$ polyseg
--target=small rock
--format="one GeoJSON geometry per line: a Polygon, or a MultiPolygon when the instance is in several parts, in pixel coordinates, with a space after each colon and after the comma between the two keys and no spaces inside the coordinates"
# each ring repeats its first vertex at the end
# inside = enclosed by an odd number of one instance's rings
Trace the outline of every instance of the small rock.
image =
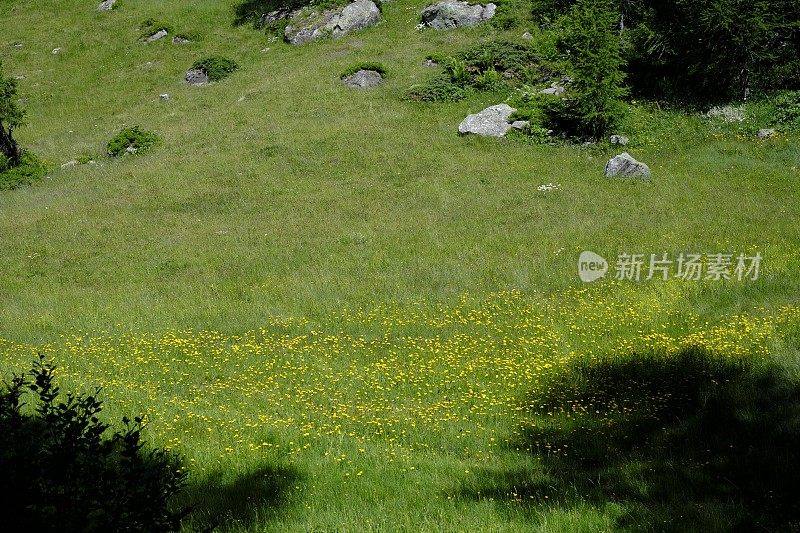
{"type": "Polygon", "coordinates": [[[191,44],[192,42],[191,40],[184,37],[178,36],[174,36],[171,43],[180,45],[184,44],[191,44]]]}
{"type": "Polygon", "coordinates": [[[422,24],[435,29],[450,29],[458,27],[464,27],[477,25],[490,19],[495,15],[496,9],[496,4],[490,3],[484,6],[479,4],[470,4],[466,1],[446,0],[445,1],[430,5],[423,10],[421,14],[422,24]]]}
{"type": "Polygon", "coordinates": [[[128,146],[125,151],[129,154],[135,154],[139,151],[138,150],[136,147],[132,146],[128,146]]]}
{"type": "Polygon", "coordinates": [[[60,48],[55,48],[52,50],[52,54],[55,55],[59,54],[62,50],[62,48],[58,47],[60,48]]]}
{"type": "Polygon", "coordinates": [[[512,128],[518,130],[523,130],[528,126],[530,122],[526,120],[517,120],[519,121],[514,121],[511,125],[512,128]]]}
{"type": "Polygon", "coordinates": [[[764,140],[768,139],[772,137],[777,133],[775,128],[770,128],[768,129],[760,129],[757,133],[757,138],[760,140],[764,140]]]}
{"type": "Polygon", "coordinates": [[[560,96],[564,94],[565,90],[565,88],[561,86],[555,86],[557,87],[552,87],[544,89],[539,93],[543,94],[560,96]]]}
{"type": "Polygon", "coordinates": [[[61,167],[63,169],[74,167],[78,165],[79,163],[78,161],[73,159],[62,164],[61,167]]]}
{"type": "Polygon", "coordinates": [[[12,45],[16,48],[22,48],[24,46],[23,43],[17,42],[12,45]]]}
{"type": "Polygon", "coordinates": [[[13,78],[16,80],[24,80],[25,78],[25,76],[23,75],[18,75],[13,78]]]}
{"type": "Polygon", "coordinates": [[[263,53],[269,52],[272,49],[269,47],[267,47],[260,50],[263,53]]]}
{"type": "Polygon", "coordinates": [[[624,146],[628,144],[629,143],[629,139],[625,136],[619,135],[612,135],[610,138],[610,143],[613,145],[619,145],[624,146]]]}
{"type": "Polygon", "coordinates": [[[434,61],[435,60],[429,58],[428,60],[427,58],[423,64],[425,67],[433,68],[438,66],[438,63],[434,61]]]}
{"type": "Polygon", "coordinates": [[[114,7],[116,0],[105,0],[99,4],[96,11],[100,12],[111,11],[114,7]]]}
{"type": "Polygon", "coordinates": [[[295,15],[298,11],[287,8],[280,8],[282,9],[275,10],[262,14],[259,20],[256,24],[256,29],[261,29],[268,25],[290,18],[295,15]]]}
{"type": "Polygon", "coordinates": [[[343,78],[343,81],[346,86],[353,88],[360,88],[364,89],[377,87],[383,83],[383,77],[379,72],[371,70],[366,70],[362,69],[351,75],[343,78]]]}
{"type": "Polygon", "coordinates": [[[626,152],[622,153],[609,160],[605,168],[605,177],[612,177],[648,179],[652,176],[650,170],[647,165],[636,160],[626,152]]]}
{"type": "Polygon", "coordinates": [[[151,35],[146,39],[146,43],[151,43],[155,41],[159,40],[167,36],[168,32],[166,30],[162,29],[157,32],[151,35]]]}
{"type": "Polygon", "coordinates": [[[185,78],[187,82],[191,85],[199,86],[209,84],[209,79],[208,74],[204,71],[200,69],[191,69],[187,71],[185,78]]]}
{"type": "Polygon", "coordinates": [[[159,97],[161,101],[169,101],[170,99],[170,95],[166,93],[162,94],[160,94],[159,97]]]}
{"type": "Polygon", "coordinates": [[[532,40],[533,38],[533,37],[531,33],[526,31],[526,32],[522,34],[521,38],[524,40],[532,40]]]}
{"type": "Polygon", "coordinates": [[[502,137],[513,127],[508,122],[508,117],[517,110],[504,103],[489,107],[478,113],[469,115],[463,120],[459,126],[459,134],[475,134],[483,136],[502,137]]]}

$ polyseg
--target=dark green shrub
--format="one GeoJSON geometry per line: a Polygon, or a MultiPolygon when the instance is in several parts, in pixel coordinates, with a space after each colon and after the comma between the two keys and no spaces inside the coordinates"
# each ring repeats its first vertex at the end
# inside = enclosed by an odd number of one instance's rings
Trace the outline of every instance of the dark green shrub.
{"type": "Polygon", "coordinates": [[[146,152],[158,143],[160,139],[155,133],[143,130],[136,126],[122,130],[109,141],[107,145],[107,153],[111,156],[118,156],[127,153],[142,154],[146,152]]]}
{"type": "Polygon", "coordinates": [[[405,99],[409,100],[427,102],[453,102],[462,100],[468,95],[468,89],[453,83],[450,74],[446,72],[441,72],[422,84],[418,84],[413,86],[406,92],[405,99]]]}
{"type": "Polygon", "coordinates": [[[377,72],[385,77],[386,71],[385,67],[381,63],[371,62],[364,62],[355,64],[348,68],[341,74],[341,79],[352,75],[361,70],[366,70],[373,71],[377,72]]]}
{"type": "Polygon", "coordinates": [[[470,68],[481,72],[492,69],[502,72],[520,72],[532,66],[536,66],[539,62],[534,50],[523,44],[502,40],[498,40],[477,45],[458,55],[458,58],[464,60],[470,68]]]}
{"type": "Polygon", "coordinates": [[[45,175],[47,168],[43,162],[33,154],[23,149],[19,162],[15,165],[11,165],[9,160],[0,153],[0,190],[9,190],[14,189],[20,186],[31,184],[39,180],[45,175]]]}
{"type": "Polygon", "coordinates": [[[545,126],[570,137],[600,139],[619,122],[624,111],[624,106],[621,99],[627,92],[623,85],[624,76],[619,37],[614,29],[618,16],[610,8],[610,3],[603,0],[579,0],[562,20],[559,47],[568,59],[571,79],[565,99],[551,100],[544,108],[545,126]]]}
{"type": "Polygon", "coordinates": [[[211,56],[197,61],[192,65],[191,69],[201,70],[207,74],[210,81],[219,81],[229,76],[239,68],[238,64],[234,60],[220,56],[211,56]]]}
{"type": "Polygon", "coordinates": [[[13,531],[105,532],[110,531],[145,532],[177,531],[187,511],[170,509],[170,501],[183,487],[186,476],[177,458],[160,449],[145,450],[142,438],[143,420],[123,418],[123,429],[108,434],[109,426],[98,420],[103,404],[97,398],[98,388],[93,395],[63,394],[54,382],[54,367],[40,358],[28,375],[15,376],[0,395],[0,487],[3,497],[0,501],[0,510],[13,531]]]}

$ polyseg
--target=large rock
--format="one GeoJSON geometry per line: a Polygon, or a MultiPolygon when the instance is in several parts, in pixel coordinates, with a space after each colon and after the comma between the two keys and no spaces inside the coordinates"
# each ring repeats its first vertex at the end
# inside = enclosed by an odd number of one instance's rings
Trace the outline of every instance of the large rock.
{"type": "Polygon", "coordinates": [[[502,137],[513,127],[508,122],[508,118],[517,110],[506,104],[499,104],[487,108],[476,114],[469,115],[463,120],[459,126],[459,134],[474,134],[483,136],[502,137]]]}
{"type": "Polygon", "coordinates": [[[428,6],[422,11],[421,16],[423,25],[436,29],[448,29],[467,26],[474,26],[490,19],[494,16],[496,9],[496,4],[490,3],[485,6],[478,4],[470,4],[465,1],[447,0],[428,6]]]}
{"type": "Polygon", "coordinates": [[[351,75],[347,76],[342,79],[345,85],[352,88],[358,88],[367,89],[377,87],[383,83],[383,77],[379,72],[371,70],[362,69],[351,75]]]}
{"type": "Polygon", "coordinates": [[[649,167],[645,164],[636,160],[626,152],[622,153],[609,160],[605,168],[605,177],[612,177],[648,179],[652,176],[649,167]]]}
{"type": "Polygon", "coordinates": [[[105,0],[98,5],[97,11],[101,12],[106,11],[110,11],[113,9],[114,5],[116,2],[116,0],[105,0]]]}
{"type": "Polygon", "coordinates": [[[191,69],[187,71],[185,79],[191,85],[205,85],[209,83],[209,79],[208,74],[204,71],[200,69],[191,69]]]}
{"type": "Polygon", "coordinates": [[[298,45],[328,36],[338,38],[348,33],[374,25],[380,20],[380,12],[376,4],[370,0],[357,0],[342,8],[320,12],[303,10],[294,15],[290,24],[285,27],[285,40],[291,44],[298,45]]]}

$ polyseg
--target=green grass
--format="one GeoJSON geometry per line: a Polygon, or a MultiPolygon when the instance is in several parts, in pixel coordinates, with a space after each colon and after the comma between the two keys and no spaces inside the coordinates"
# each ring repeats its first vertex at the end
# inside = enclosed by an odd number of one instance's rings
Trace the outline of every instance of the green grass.
{"type": "Polygon", "coordinates": [[[27,367],[36,348],[52,354],[73,386],[104,385],[110,414],[146,412],[152,419],[151,438],[186,455],[194,485],[187,497],[200,501],[197,526],[221,516],[232,530],[490,530],[591,531],[620,529],[638,504],[611,496],[519,504],[508,489],[486,496],[495,479],[540,472],[543,458],[515,444],[531,414],[515,409],[537,390],[536,367],[562,369],[571,359],[660,348],[644,335],[663,331],[676,345],[693,332],[707,332],[711,349],[796,363],[798,330],[778,309],[798,303],[800,147],[788,133],[766,142],[709,127],[700,118],[638,105],[625,125],[633,143],[625,149],[654,170],[647,184],[604,179],[603,166],[615,151],[608,147],[552,147],[457,136],[463,116],[499,102],[497,94],[476,92],[458,103],[427,104],[403,100],[408,88],[436,74],[421,64],[430,53],[454,55],[499,33],[489,26],[451,32],[415,31],[422,1],[398,0],[383,6],[384,23],[342,39],[291,47],[247,26],[234,26],[234,2],[128,2],[110,13],[96,14],[93,5],[71,0],[54,5],[23,1],[2,9],[0,50],[7,73],[25,76],[18,89],[27,100],[28,125],[15,133],[22,145],[56,166],[40,183],[0,193],[0,357],[3,370],[27,367]],[[612,259],[617,253],[760,252],[766,257],[763,277],[754,283],[604,283],[577,297],[576,258],[586,248],[612,259]],[[104,155],[107,139],[134,123],[164,138],[158,148],[140,157],[112,159],[104,155]],[[235,58],[241,69],[223,83],[191,88],[182,78],[196,58],[217,55],[235,58]],[[167,20],[202,39],[187,46],[147,46],[139,42],[139,23],[148,18],[167,20]],[[339,75],[351,65],[378,61],[392,73],[378,90],[355,93],[340,84],[339,75]],[[766,318],[762,334],[726,323],[737,314],[766,318]],[[346,415],[341,429],[325,434],[334,401],[346,415]],[[59,163],[88,154],[98,163],[59,170],[59,163]],[[711,335],[718,324],[738,335],[729,343],[711,335]],[[376,436],[377,418],[398,425],[376,436]],[[498,319],[488,326],[478,320],[481,310],[498,319]],[[539,184],[560,183],[560,190],[542,193],[539,184]],[[428,423],[431,412],[446,419],[428,423]]]}

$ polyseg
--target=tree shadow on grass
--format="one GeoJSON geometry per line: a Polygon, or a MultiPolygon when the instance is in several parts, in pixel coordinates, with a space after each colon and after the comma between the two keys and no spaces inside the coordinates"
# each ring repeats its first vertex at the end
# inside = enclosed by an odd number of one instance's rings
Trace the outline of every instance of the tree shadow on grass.
{"type": "Polygon", "coordinates": [[[550,383],[545,392],[531,399],[538,422],[524,429],[521,441],[514,446],[529,451],[541,469],[497,474],[471,496],[514,499],[541,511],[542,504],[569,508],[584,504],[599,506],[615,502],[625,509],[616,526],[625,531],[800,531],[800,385],[776,365],[718,357],[693,347],[673,356],[643,356],[576,366],[550,383]]]}
{"type": "Polygon", "coordinates": [[[229,482],[227,473],[218,471],[196,482],[191,482],[182,496],[192,509],[190,517],[184,524],[184,531],[217,531],[248,530],[254,526],[276,517],[281,513],[286,502],[286,492],[299,478],[297,471],[291,468],[279,466],[267,466],[239,475],[229,482]]]}
{"type": "Polygon", "coordinates": [[[257,28],[264,24],[262,17],[266,14],[272,12],[289,12],[309,4],[311,0],[240,0],[234,7],[234,25],[254,24],[257,28]]]}

